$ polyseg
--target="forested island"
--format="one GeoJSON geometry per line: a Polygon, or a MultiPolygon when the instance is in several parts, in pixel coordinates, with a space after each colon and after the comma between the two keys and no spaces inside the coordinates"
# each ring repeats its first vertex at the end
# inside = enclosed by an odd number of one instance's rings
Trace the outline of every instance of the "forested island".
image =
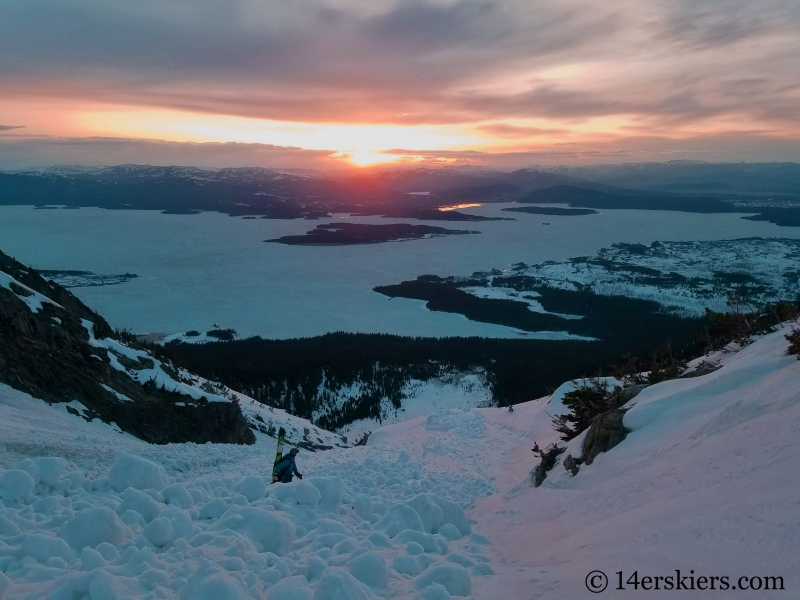
{"type": "Polygon", "coordinates": [[[291,235],[264,241],[292,245],[319,246],[331,246],[373,244],[389,242],[405,241],[450,235],[459,235],[478,234],[480,231],[460,230],[453,230],[435,226],[402,224],[389,224],[329,223],[319,225],[313,230],[309,231],[304,235],[291,235]]]}

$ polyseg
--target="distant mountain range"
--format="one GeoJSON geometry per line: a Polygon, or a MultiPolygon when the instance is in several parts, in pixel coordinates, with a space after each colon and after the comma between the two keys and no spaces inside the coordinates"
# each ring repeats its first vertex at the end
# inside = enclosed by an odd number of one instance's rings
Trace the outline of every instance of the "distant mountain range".
{"type": "Polygon", "coordinates": [[[684,161],[671,162],[573,167],[526,168],[508,172],[487,169],[431,168],[383,168],[334,175],[310,170],[282,170],[253,167],[207,169],[185,166],[122,165],[107,167],[63,166],[28,170],[0,171],[0,205],[29,204],[40,206],[97,207],[112,209],[146,209],[178,214],[189,214],[200,211],[219,211],[235,216],[258,216],[277,219],[320,218],[335,212],[393,216],[423,220],[440,220],[435,209],[460,203],[517,202],[563,203],[582,207],[674,210],[694,212],[758,212],[755,218],[792,226],[800,224],[800,163],[739,163],[715,164],[684,161]]]}

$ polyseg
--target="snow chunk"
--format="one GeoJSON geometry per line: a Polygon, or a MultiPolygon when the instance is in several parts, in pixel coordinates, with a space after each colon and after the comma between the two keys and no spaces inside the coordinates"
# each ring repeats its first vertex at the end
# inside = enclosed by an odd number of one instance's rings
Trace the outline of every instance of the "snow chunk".
{"type": "Polygon", "coordinates": [[[313,591],[309,585],[305,577],[299,576],[294,576],[283,579],[268,590],[267,600],[312,600],[313,591]]]}
{"type": "Polygon", "coordinates": [[[471,527],[463,510],[455,503],[432,494],[429,497],[440,507],[443,513],[441,521],[441,525],[450,524],[454,525],[463,536],[471,534],[471,527]]]}
{"type": "Polygon", "coordinates": [[[4,516],[0,515],[0,535],[5,536],[14,536],[19,535],[23,532],[12,522],[4,516]]]}
{"type": "Polygon", "coordinates": [[[373,596],[363,588],[364,587],[347,572],[340,568],[330,568],[323,573],[314,593],[313,600],[368,600],[373,596]]]}
{"type": "Polygon", "coordinates": [[[173,484],[162,490],[162,495],[166,504],[170,504],[173,500],[180,508],[189,509],[194,505],[194,500],[192,496],[182,484],[173,484]]]}
{"type": "Polygon", "coordinates": [[[15,463],[13,466],[13,469],[21,470],[25,471],[31,475],[35,482],[39,482],[39,472],[38,468],[35,463],[32,459],[25,459],[15,463]]]}
{"type": "Polygon", "coordinates": [[[59,502],[57,496],[46,496],[36,501],[31,505],[36,513],[44,515],[51,515],[59,508],[59,502]]]}
{"type": "Polygon", "coordinates": [[[160,512],[160,505],[151,497],[145,493],[133,488],[127,488],[121,495],[123,501],[117,510],[118,514],[122,515],[129,510],[134,511],[140,515],[148,523],[157,517],[160,512]]]}
{"type": "Polygon", "coordinates": [[[415,510],[421,519],[425,533],[436,533],[444,515],[443,510],[425,494],[420,494],[405,503],[415,510]]]}
{"type": "Polygon", "coordinates": [[[16,503],[30,496],[34,488],[35,484],[33,477],[27,471],[20,469],[14,469],[6,471],[0,479],[0,500],[8,502],[16,503]]]}
{"type": "Polygon", "coordinates": [[[174,534],[171,520],[165,517],[159,517],[152,520],[143,530],[143,535],[152,542],[154,546],[164,546],[172,541],[174,534]]]}
{"type": "Polygon", "coordinates": [[[462,538],[462,535],[457,527],[450,523],[446,523],[440,527],[439,533],[448,541],[456,541],[462,538]]]}
{"type": "Polygon", "coordinates": [[[82,510],[78,515],[63,526],[59,534],[71,547],[77,550],[81,550],[85,547],[94,548],[104,542],[114,545],[121,543],[124,539],[124,528],[122,523],[115,513],[107,506],[101,506],[82,510]]]}
{"type": "Polygon", "coordinates": [[[423,589],[433,584],[439,584],[443,586],[450,595],[467,596],[471,594],[472,590],[472,584],[468,571],[462,566],[454,564],[442,564],[433,567],[415,580],[415,587],[418,589],[423,589]]]}
{"type": "Polygon", "coordinates": [[[64,458],[58,457],[43,457],[35,460],[35,464],[38,470],[40,481],[51,487],[55,487],[59,480],[63,475],[68,467],[68,463],[64,458]]]}
{"type": "Polygon", "coordinates": [[[146,459],[121,452],[117,456],[109,475],[111,485],[117,492],[121,492],[130,487],[140,490],[148,489],[161,490],[167,486],[168,480],[165,469],[146,459]]]}
{"type": "Polygon", "coordinates": [[[451,596],[445,587],[437,582],[425,588],[421,595],[421,600],[450,600],[451,596]]]}
{"type": "Polygon", "coordinates": [[[262,509],[232,505],[221,518],[218,522],[209,527],[207,531],[223,531],[227,529],[246,535],[260,552],[272,552],[280,556],[287,554],[290,550],[295,536],[295,527],[290,521],[271,512],[262,509]]]}
{"type": "Polygon", "coordinates": [[[249,600],[249,595],[244,591],[236,580],[225,572],[217,569],[211,565],[199,570],[192,575],[187,586],[181,593],[181,600],[249,600]]]}
{"type": "Polygon", "coordinates": [[[199,512],[199,518],[203,520],[214,520],[220,518],[228,509],[227,504],[220,498],[216,498],[216,499],[202,506],[199,512]]]}
{"type": "Polygon", "coordinates": [[[464,555],[454,552],[447,557],[447,561],[452,563],[459,564],[465,567],[471,567],[475,565],[475,561],[464,555]]]}
{"type": "Polygon", "coordinates": [[[321,499],[319,503],[319,508],[332,512],[338,512],[342,499],[343,480],[339,477],[327,478],[314,477],[308,481],[318,489],[321,495],[321,499]]]}
{"type": "Polygon", "coordinates": [[[264,482],[261,478],[253,476],[248,476],[242,483],[239,489],[239,493],[243,495],[251,503],[266,496],[266,486],[264,482]]]}
{"type": "Polygon", "coordinates": [[[367,540],[377,547],[382,548],[391,548],[392,546],[391,540],[384,533],[378,532],[371,532],[367,538],[367,540]]]}
{"type": "Polygon", "coordinates": [[[114,579],[111,575],[103,571],[100,571],[94,574],[88,589],[90,600],[114,600],[119,597],[116,587],[114,579]]]}
{"type": "Polygon", "coordinates": [[[193,537],[195,533],[195,529],[190,513],[176,507],[169,507],[162,511],[161,516],[170,520],[174,534],[173,541],[182,538],[187,540],[193,537]]]}
{"type": "Polygon", "coordinates": [[[372,552],[368,552],[358,556],[347,563],[346,567],[355,578],[365,584],[374,589],[383,590],[388,586],[389,574],[384,559],[372,552]]]}
{"type": "Polygon", "coordinates": [[[425,553],[439,553],[440,550],[439,545],[435,538],[430,534],[418,531],[410,530],[404,530],[395,537],[395,541],[402,543],[415,543],[420,545],[425,553]]]}
{"type": "Polygon", "coordinates": [[[85,546],[81,552],[81,565],[83,570],[90,571],[105,565],[105,558],[96,550],[85,546]]]}
{"type": "Polygon", "coordinates": [[[295,497],[298,504],[315,507],[319,504],[322,498],[322,495],[318,488],[307,482],[300,482],[295,489],[295,497]]]}
{"type": "Polygon", "coordinates": [[[373,504],[370,498],[365,494],[360,494],[354,499],[353,508],[356,514],[363,520],[368,520],[373,510],[373,504]]]}
{"type": "Polygon", "coordinates": [[[41,534],[32,534],[25,537],[21,546],[22,553],[26,556],[32,557],[38,561],[43,563],[52,557],[56,557],[66,560],[72,559],[72,553],[68,544],[63,539],[41,534]]]}
{"type": "Polygon", "coordinates": [[[376,525],[376,528],[385,532],[391,539],[402,531],[409,529],[422,532],[424,529],[423,524],[417,512],[409,506],[405,504],[397,504],[390,507],[385,514],[376,525]]]}
{"type": "Polygon", "coordinates": [[[399,573],[412,576],[418,575],[422,570],[417,560],[412,556],[405,556],[399,555],[394,557],[393,562],[393,569],[399,573]]]}

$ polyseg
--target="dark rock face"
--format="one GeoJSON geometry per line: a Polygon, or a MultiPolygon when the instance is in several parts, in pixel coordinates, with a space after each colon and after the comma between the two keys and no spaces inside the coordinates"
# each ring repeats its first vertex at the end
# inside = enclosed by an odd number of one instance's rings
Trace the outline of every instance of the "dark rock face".
{"type": "Polygon", "coordinates": [[[562,448],[555,445],[551,445],[540,454],[541,458],[541,462],[533,471],[534,486],[538,487],[543,483],[547,476],[547,474],[555,465],[557,457],[565,451],[565,448],[562,448]]]}
{"type": "Polygon", "coordinates": [[[612,408],[617,408],[625,404],[637,396],[646,388],[649,387],[649,384],[635,384],[623,388],[620,392],[617,400],[612,408]]]}
{"type": "Polygon", "coordinates": [[[583,462],[579,459],[576,459],[570,455],[564,459],[563,464],[564,468],[571,473],[572,476],[576,476],[579,471],[580,466],[583,462]]]}
{"type": "Polygon", "coordinates": [[[598,454],[608,451],[624,440],[628,433],[623,424],[623,418],[627,409],[620,408],[603,413],[594,417],[583,445],[583,462],[589,466],[598,454]]]}
{"type": "Polygon", "coordinates": [[[711,362],[703,360],[697,366],[694,370],[681,376],[683,378],[690,378],[703,376],[711,373],[721,368],[721,366],[719,363],[711,362]]]}
{"type": "MultiPolygon", "coordinates": [[[[114,333],[108,323],[68,291],[0,252],[0,270],[59,305],[44,303],[38,313],[31,310],[22,298],[33,295],[22,286],[0,287],[0,382],[50,403],[78,401],[86,407],[89,417],[115,423],[123,430],[151,443],[205,442],[251,444],[256,440],[237,404],[224,402],[210,402],[157,388],[151,384],[143,385],[112,366],[108,350],[90,345],[90,336],[80,320],[92,321],[94,336],[98,339],[109,337],[114,333]],[[122,398],[103,386],[116,391],[122,398]]],[[[151,359],[121,361],[126,369],[135,370],[151,368],[155,365],[151,359]]]]}

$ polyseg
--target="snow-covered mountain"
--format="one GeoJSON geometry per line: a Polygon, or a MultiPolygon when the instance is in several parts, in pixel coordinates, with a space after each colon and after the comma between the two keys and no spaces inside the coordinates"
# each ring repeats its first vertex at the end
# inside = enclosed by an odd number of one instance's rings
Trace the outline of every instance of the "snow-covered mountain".
{"type": "MultiPolygon", "coordinates": [[[[537,462],[529,449],[556,441],[550,416],[563,410],[562,392],[507,409],[445,409],[376,431],[365,446],[299,455],[302,482],[267,486],[274,441],[258,431],[256,445],[204,444],[150,445],[96,421],[90,422],[0,385],[0,589],[7,598],[179,598],[183,600],[236,599],[356,599],[539,598],[571,600],[588,596],[587,575],[602,570],[610,580],[607,597],[637,597],[629,577],[661,577],[661,591],[649,590],[648,597],[671,597],[680,569],[685,598],[706,597],[697,590],[715,576],[716,590],[737,588],[736,598],[764,597],[745,588],[750,582],[779,587],[770,597],[796,597],[793,583],[800,546],[796,518],[800,484],[793,475],[800,453],[800,361],[787,354],[786,327],[741,349],[706,357],[722,367],[710,373],[651,385],[627,403],[624,424],[628,437],[573,476],[558,462],[538,489],[529,473],[537,462]],[[625,591],[615,591],[619,571],[625,591]],[[673,589],[663,590],[671,576],[673,589]]],[[[568,452],[577,457],[582,449],[576,437],[568,452]]]]}
{"type": "Polygon", "coordinates": [[[157,443],[190,442],[254,443],[254,430],[275,437],[282,427],[290,443],[312,450],[346,445],[345,437],[322,430],[308,421],[261,404],[220,384],[196,376],[159,359],[144,347],[133,347],[133,339],[114,333],[102,317],[89,309],[67,290],[0,252],[0,321],[2,328],[0,339],[0,381],[50,403],[63,404],[66,410],[89,421],[95,419],[147,441],[157,443]]]}

